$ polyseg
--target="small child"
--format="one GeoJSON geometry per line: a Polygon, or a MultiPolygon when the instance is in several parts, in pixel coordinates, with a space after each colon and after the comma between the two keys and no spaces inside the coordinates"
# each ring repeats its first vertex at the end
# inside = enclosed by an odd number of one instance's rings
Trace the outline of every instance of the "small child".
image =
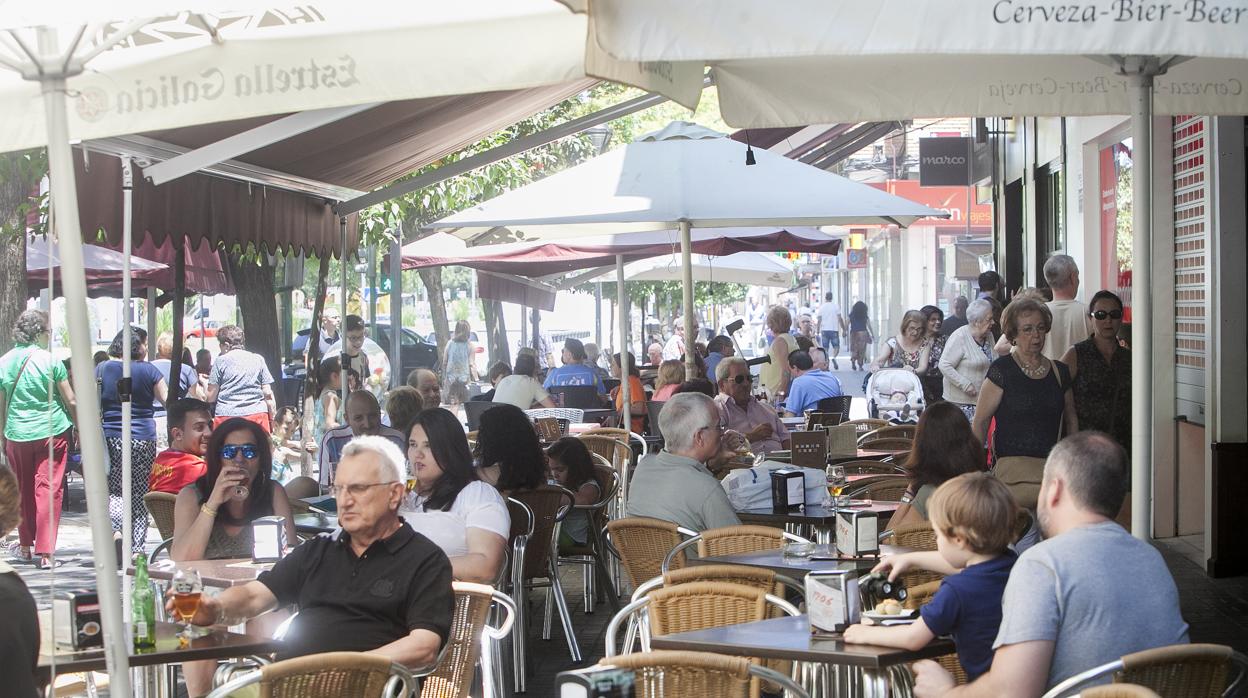
{"type": "Polygon", "coordinates": [[[887,557],[875,568],[895,579],[908,570],[923,569],[946,575],[932,599],[920,609],[919,618],[911,625],[886,627],[854,625],[845,630],[845,642],[868,644],[916,650],[928,644],[937,636],[952,635],[959,661],[971,682],[989,670],[993,657],[993,646],[1002,618],[1001,601],[1010,572],[1017,557],[1009,548],[1017,514],[1017,505],[1005,485],[988,473],[975,472],[961,475],[946,482],[934,492],[928,503],[930,519],[937,538],[937,551],[909,553],[887,557]]]}
{"type": "MultiPolygon", "coordinates": [[[[554,442],[546,451],[552,477],[556,482],[574,493],[576,505],[593,505],[601,499],[600,485],[594,475],[593,458],[582,440],[574,437],[563,437],[554,442]]],[[[589,530],[589,512],[574,509],[566,518],[561,528],[559,544],[561,548],[583,545],[587,542],[589,530]]]]}

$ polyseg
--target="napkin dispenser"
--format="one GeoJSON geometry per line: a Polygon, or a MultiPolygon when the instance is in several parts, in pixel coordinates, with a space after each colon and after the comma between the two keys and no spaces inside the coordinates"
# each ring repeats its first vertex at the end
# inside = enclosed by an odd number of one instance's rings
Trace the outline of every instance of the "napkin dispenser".
{"type": "Polygon", "coordinates": [[[877,512],[846,509],[837,511],[835,540],[838,553],[846,557],[859,557],[879,554],[879,518],[877,512]]]}
{"type": "Polygon", "coordinates": [[[103,638],[98,593],[87,588],[57,593],[53,600],[55,623],[53,633],[56,646],[80,650],[103,647],[103,638]]]}
{"type": "Polygon", "coordinates": [[[857,577],[847,570],[809,572],[805,577],[806,605],[812,634],[838,634],[843,632],[848,626],[859,622],[861,614],[861,601],[857,577]]]}
{"type": "Polygon", "coordinates": [[[798,468],[780,468],[770,472],[773,509],[777,511],[788,511],[805,505],[805,482],[803,469],[798,468]]]}
{"type": "Polygon", "coordinates": [[[635,677],[633,671],[622,668],[595,666],[586,668],[561,672],[556,676],[556,694],[561,698],[631,698],[636,695],[634,689],[635,677]]]}
{"type": "Polygon", "coordinates": [[[287,544],[285,537],[285,518],[281,516],[267,516],[256,519],[252,522],[253,544],[253,562],[274,562],[282,558],[287,544]]]}
{"type": "Polygon", "coordinates": [[[827,436],[822,427],[818,427],[814,430],[808,431],[796,431],[790,433],[791,445],[791,453],[790,462],[795,466],[817,469],[823,469],[827,463],[827,436]]]}

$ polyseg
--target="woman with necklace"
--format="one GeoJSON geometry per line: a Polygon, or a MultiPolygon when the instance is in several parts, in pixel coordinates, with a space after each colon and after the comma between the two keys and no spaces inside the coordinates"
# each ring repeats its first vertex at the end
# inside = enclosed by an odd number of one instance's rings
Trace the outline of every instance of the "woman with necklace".
{"type": "Polygon", "coordinates": [[[1089,314],[1093,321],[1094,331],[1091,337],[1072,346],[1061,359],[1070,367],[1074,400],[1081,429],[1102,431],[1108,434],[1130,453],[1131,411],[1131,352],[1120,344],[1118,336],[1122,326],[1123,301],[1114,293],[1102,289],[1093,296],[1089,314]]]}
{"type": "Polygon", "coordinates": [[[1074,404],[1070,371],[1064,363],[1047,360],[1042,353],[1052,316],[1044,304],[1029,298],[1015,299],[1006,308],[1002,318],[1003,333],[1013,345],[1010,354],[993,361],[980,389],[972,428],[977,439],[986,439],[989,423],[996,417],[996,427],[991,446],[998,474],[1010,486],[1021,506],[1034,510],[1045,457],[1060,438],[1064,426],[1067,434],[1078,431],[1078,420],[1074,404]]]}
{"type": "Polygon", "coordinates": [[[883,352],[872,364],[872,371],[890,368],[902,368],[922,376],[927,372],[930,358],[931,342],[925,338],[926,321],[922,313],[916,310],[909,310],[903,316],[899,334],[887,340],[883,352]]]}

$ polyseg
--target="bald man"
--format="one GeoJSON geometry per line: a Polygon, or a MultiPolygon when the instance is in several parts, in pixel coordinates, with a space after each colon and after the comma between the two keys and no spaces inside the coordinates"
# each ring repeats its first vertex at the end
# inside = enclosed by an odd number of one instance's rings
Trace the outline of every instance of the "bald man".
{"type": "Polygon", "coordinates": [[[354,437],[367,435],[380,436],[388,439],[406,453],[407,437],[397,430],[382,425],[380,408],[376,397],[368,390],[358,390],[348,395],[345,414],[347,423],[343,426],[327,431],[323,437],[319,453],[320,482],[323,487],[333,486],[335,472],[343,450],[354,437]]]}
{"type": "Polygon", "coordinates": [[[407,384],[417,390],[421,395],[424,409],[430,409],[439,407],[441,403],[441,387],[437,376],[433,371],[421,368],[413,370],[408,376],[407,384]]]}

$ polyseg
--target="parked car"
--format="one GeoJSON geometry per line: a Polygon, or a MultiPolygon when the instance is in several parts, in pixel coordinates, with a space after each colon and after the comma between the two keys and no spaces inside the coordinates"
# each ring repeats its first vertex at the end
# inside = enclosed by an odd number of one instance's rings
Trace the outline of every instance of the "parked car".
{"type": "MultiPolygon", "coordinates": [[[[400,338],[400,348],[401,360],[399,370],[400,377],[404,380],[411,371],[417,368],[436,369],[439,355],[436,346],[426,341],[411,329],[403,328],[400,338]]],[[[379,322],[369,328],[368,337],[378,344],[389,356],[390,344],[390,327],[388,323],[379,322]]],[[[299,330],[292,346],[292,353],[300,357],[306,349],[310,329],[299,330]]],[[[295,375],[293,363],[288,373],[295,375]]],[[[392,368],[395,362],[391,360],[392,368]]],[[[303,367],[300,361],[299,368],[303,367]]]]}
{"type": "Polygon", "coordinates": [[[202,338],[208,338],[215,337],[222,322],[215,320],[203,320],[202,333],[199,321],[189,319],[185,321],[187,327],[184,332],[184,338],[202,338]]]}

